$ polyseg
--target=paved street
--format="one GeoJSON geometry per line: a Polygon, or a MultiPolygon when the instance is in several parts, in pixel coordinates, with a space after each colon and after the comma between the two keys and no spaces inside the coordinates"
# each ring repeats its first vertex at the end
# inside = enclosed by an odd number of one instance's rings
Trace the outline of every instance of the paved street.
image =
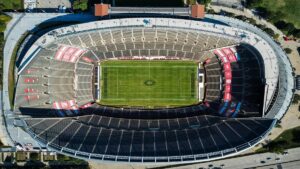
{"type": "Polygon", "coordinates": [[[200,168],[207,169],[212,168],[237,169],[255,168],[268,169],[272,168],[275,169],[281,169],[281,167],[284,169],[299,169],[300,159],[300,148],[295,148],[297,149],[292,149],[288,150],[286,155],[282,155],[271,153],[267,153],[250,155],[246,156],[229,158],[221,160],[209,162],[192,164],[168,165],[154,166],[156,165],[149,165],[141,166],[143,165],[115,164],[101,164],[93,161],[89,162],[92,168],[93,169],[105,169],[109,167],[111,169],[202,169],[200,168]]]}

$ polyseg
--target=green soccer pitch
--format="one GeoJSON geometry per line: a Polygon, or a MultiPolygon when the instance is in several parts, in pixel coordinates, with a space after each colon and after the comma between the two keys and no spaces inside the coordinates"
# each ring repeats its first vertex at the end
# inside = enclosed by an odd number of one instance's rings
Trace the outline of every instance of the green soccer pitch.
{"type": "Polygon", "coordinates": [[[108,60],[100,63],[101,72],[100,79],[101,93],[100,104],[113,106],[132,107],[143,107],[147,108],[164,107],[174,107],[190,105],[198,103],[197,70],[197,63],[190,61],[143,61],[115,60],[108,60]]]}

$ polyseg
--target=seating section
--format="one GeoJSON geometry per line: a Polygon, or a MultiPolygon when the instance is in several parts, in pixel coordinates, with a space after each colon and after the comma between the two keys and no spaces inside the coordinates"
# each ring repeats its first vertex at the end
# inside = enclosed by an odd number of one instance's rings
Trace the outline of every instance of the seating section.
{"type": "MultiPolygon", "coordinates": [[[[246,116],[258,115],[259,110],[257,101],[254,99],[262,89],[261,84],[253,84],[251,81],[261,77],[252,75],[260,73],[260,64],[257,57],[253,57],[253,51],[244,47],[228,47],[236,44],[237,40],[217,34],[179,29],[149,28],[138,28],[99,30],[74,34],[59,38],[56,42],[38,52],[38,56],[33,59],[19,77],[18,87],[16,91],[15,104],[16,110],[20,107],[32,107],[32,106],[51,109],[53,104],[63,102],[70,100],[74,100],[78,108],[95,101],[100,90],[99,86],[94,85],[98,83],[95,77],[97,68],[96,63],[102,60],[119,58],[130,59],[142,59],[146,56],[154,56],[158,58],[171,59],[189,59],[204,62],[206,76],[205,80],[206,84],[205,101],[204,105],[210,107],[209,111],[204,108],[194,111],[198,106],[192,106],[191,111],[206,114],[213,112],[227,117],[246,116]],[[249,67],[252,63],[259,68],[249,67]],[[243,54],[252,56],[246,58],[243,54]]],[[[108,108],[101,106],[98,111],[93,111],[101,114],[111,109],[115,112],[124,110],[116,108],[108,108]]],[[[186,108],[182,112],[186,112],[190,108],[186,108]]],[[[87,108],[84,112],[89,112],[87,108]]],[[[172,110],[168,112],[177,112],[172,110]]],[[[62,112],[57,115],[61,116],[62,112]]]]}
{"type": "MultiPolygon", "coordinates": [[[[147,28],[131,28],[129,29],[123,29],[97,30],[89,32],[74,34],[63,37],[43,48],[38,52],[36,57],[29,63],[19,76],[18,86],[16,92],[15,109],[17,110],[21,107],[29,107],[36,106],[42,108],[52,108],[53,102],[58,102],[75,99],[76,103],[79,107],[86,104],[94,101],[96,96],[93,75],[95,68],[94,64],[100,60],[125,57],[129,58],[151,56],[162,56],[168,58],[201,60],[204,51],[219,47],[237,44],[237,40],[230,37],[225,37],[218,34],[206,33],[195,31],[189,31],[181,29],[147,28]],[[27,88],[25,93],[24,88],[27,88]]],[[[100,91],[98,86],[97,91],[100,91]]]]}
{"type": "Polygon", "coordinates": [[[57,102],[55,101],[53,104],[53,109],[57,110],[60,116],[70,116],[74,114],[78,114],[79,113],[78,109],[79,109],[77,104],[76,104],[75,100],[69,100],[65,101],[57,102]]]}
{"type": "Polygon", "coordinates": [[[200,104],[192,106],[176,108],[154,109],[149,109],[127,108],[123,108],[111,107],[97,104],[93,104],[89,103],[88,104],[81,106],[80,113],[82,115],[87,115],[94,114],[104,116],[114,117],[118,118],[139,119],[157,119],[178,118],[182,118],[195,116],[209,114],[214,114],[205,106],[207,105],[200,104]]]}
{"type": "Polygon", "coordinates": [[[86,51],[81,49],[69,46],[61,46],[56,53],[54,57],[55,60],[57,60],[66,62],[70,62],[75,63],[80,56],[86,51]]]}
{"type": "Polygon", "coordinates": [[[228,114],[233,112],[232,110],[228,109],[228,106],[232,99],[231,92],[232,74],[231,68],[231,64],[232,62],[236,62],[237,60],[235,56],[230,48],[223,48],[221,49],[215,49],[214,52],[219,58],[220,59],[223,66],[224,79],[225,81],[223,93],[223,102],[220,107],[219,114],[224,114],[225,110],[227,113],[224,115],[227,116],[227,117],[232,115],[233,114],[228,114]]]}
{"type": "Polygon", "coordinates": [[[215,157],[242,150],[258,142],[268,131],[274,122],[272,119],[231,119],[216,117],[206,116],[178,119],[146,120],[148,121],[140,120],[118,119],[102,116],[81,116],[76,119],[72,118],[54,119],[41,119],[37,118],[31,119],[26,119],[27,129],[30,133],[43,143],[57,150],[78,156],[87,157],[94,159],[100,159],[109,158],[108,160],[149,162],[176,161],[185,161],[206,158],[211,155],[215,157]],[[205,152],[211,152],[210,155],[205,152]]]}
{"type": "Polygon", "coordinates": [[[93,82],[94,82],[93,76],[94,70],[94,60],[87,56],[91,56],[90,52],[88,52],[80,58],[76,64],[76,68],[75,72],[76,76],[75,81],[75,88],[77,104],[80,106],[81,106],[94,100],[93,91],[95,90],[93,82]]]}
{"type": "Polygon", "coordinates": [[[219,108],[219,106],[221,102],[221,94],[223,82],[223,78],[221,66],[217,57],[213,55],[205,60],[204,62],[205,74],[205,81],[206,87],[205,95],[205,99],[204,101],[206,106],[210,108],[214,111],[217,112],[219,108]]]}
{"type": "Polygon", "coordinates": [[[230,37],[225,37],[219,34],[205,33],[197,31],[189,31],[181,29],[166,29],[157,27],[155,28],[141,28],[115,29],[96,31],[74,34],[58,40],[57,43],[60,44],[70,45],[70,41],[73,45],[80,46],[84,48],[88,47],[95,55],[86,58],[99,61],[99,60],[122,57],[145,56],[163,56],[183,58],[198,60],[200,60],[201,52],[219,47],[229,46],[237,44],[237,40],[230,37]]]}
{"type": "Polygon", "coordinates": [[[222,72],[224,78],[224,83],[221,88],[223,97],[222,102],[218,111],[220,115],[228,117],[234,117],[238,116],[239,112],[242,111],[244,112],[239,116],[259,116],[261,100],[259,102],[255,101],[251,103],[248,100],[255,100],[254,97],[251,99],[247,96],[260,96],[256,98],[262,98],[261,94],[263,89],[261,74],[259,66],[259,61],[255,55],[251,54],[251,50],[247,49],[243,46],[238,46],[238,51],[242,50],[244,52],[237,52],[237,49],[234,47],[215,49],[214,52],[221,62],[223,67],[222,72]],[[252,75],[247,73],[250,69],[254,69],[254,71],[251,71],[252,75]],[[249,81],[246,79],[252,79],[253,78],[257,80],[249,81]],[[248,65],[255,65],[258,67],[252,67],[248,65]],[[244,111],[245,106],[246,108],[249,112],[244,111]],[[251,86],[255,85],[256,89],[251,86]],[[245,52],[248,55],[244,55],[245,52]]]}
{"type": "Polygon", "coordinates": [[[232,65],[233,76],[232,87],[237,89],[232,91],[232,96],[238,100],[242,102],[239,113],[240,117],[247,116],[245,117],[254,116],[261,116],[260,112],[262,112],[262,107],[264,95],[264,87],[265,89],[264,82],[263,61],[260,59],[262,58],[258,52],[251,46],[245,45],[241,46],[237,46],[236,48],[240,61],[238,66],[235,64],[232,65]],[[240,86],[237,88],[234,86],[240,86]],[[240,77],[243,76],[243,78],[240,77]]]}
{"type": "Polygon", "coordinates": [[[192,128],[205,127],[213,124],[219,122],[223,119],[221,118],[216,116],[212,116],[206,115],[186,117],[182,118],[166,119],[135,119],[121,118],[117,118],[106,116],[102,116],[94,114],[92,115],[78,116],[77,119],[80,123],[82,123],[96,127],[112,128],[122,130],[122,129],[127,130],[170,130],[181,129],[192,128]]]}
{"type": "Polygon", "coordinates": [[[52,109],[52,105],[54,102],[58,102],[75,99],[74,83],[75,71],[75,63],[62,61],[55,59],[55,51],[47,49],[42,49],[39,53],[39,57],[35,57],[33,61],[31,61],[25,70],[19,75],[18,80],[18,86],[16,89],[15,106],[16,110],[20,110],[20,108],[29,108],[33,107],[48,110],[52,109]]]}
{"type": "Polygon", "coordinates": [[[70,29],[71,34],[61,35],[51,44],[42,47],[28,64],[25,69],[19,72],[18,83],[15,93],[15,109],[26,116],[22,120],[26,122],[25,130],[42,145],[66,154],[92,159],[129,162],[173,162],[191,161],[225,156],[229,154],[233,154],[257,144],[270,130],[274,125],[276,120],[258,117],[262,107],[263,99],[264,70],[260,55],[253,47],[242,44],[237,45],[239,40],[230,36],[226,37],[221,34],[203,31],[158,27],[129,27],[122,29],[109,28],[90,31],[74,32],[70,29]],[[108,59],[142,59],[160,59],[193,60],[203,64],[205,71],[205,94],[203,103],[185,107],[154,109],[146,109],[122,107],[113,107],[96,104],[97,95],[101,93],[98,80],[98,72],[101,61],[108,59]]]}

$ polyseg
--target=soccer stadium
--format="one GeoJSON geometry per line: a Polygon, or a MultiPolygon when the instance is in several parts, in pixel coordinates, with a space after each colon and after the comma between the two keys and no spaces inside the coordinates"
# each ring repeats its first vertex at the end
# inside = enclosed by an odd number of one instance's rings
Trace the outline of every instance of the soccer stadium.
{"type": "Polygon", "coordinates": [[[117,17],[57,28],[42,35],[31,45],[18,68],[14,99],[14,115],[22,122],[24,131],[30,135],[41,147],[66,155],[78,158],[109,162],[158,163],[174,162],[179,163],[213,160],[233,156],[251,148],[263,140],[286,112],[293,96],[294,82],[291,65],[284,51],[266,33],[252,25],[243,21],[223,16],[207,14],[204,19],[163,17],[117,17]]]}

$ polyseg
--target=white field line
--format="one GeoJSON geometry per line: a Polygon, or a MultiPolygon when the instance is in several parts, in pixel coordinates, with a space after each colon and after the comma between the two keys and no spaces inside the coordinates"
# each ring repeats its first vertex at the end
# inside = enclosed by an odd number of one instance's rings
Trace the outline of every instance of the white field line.
{"type": "Polygon", "coordinates": [[[118,87],[119,81],[119,69],[117,69],[117,95],[119,98],[119,85],[118,87]]]}
{"type": "MultiPolygon", "coordinates": [[[[151,77],[151,73],[150,69],[151,71],[150,66],[150,62],[148,62],[148,72],[149,70],[148,78],[150,81],[151,77]]],[[[150,96],[150,91],[148,94],[148,99],[150,96]]]]}

